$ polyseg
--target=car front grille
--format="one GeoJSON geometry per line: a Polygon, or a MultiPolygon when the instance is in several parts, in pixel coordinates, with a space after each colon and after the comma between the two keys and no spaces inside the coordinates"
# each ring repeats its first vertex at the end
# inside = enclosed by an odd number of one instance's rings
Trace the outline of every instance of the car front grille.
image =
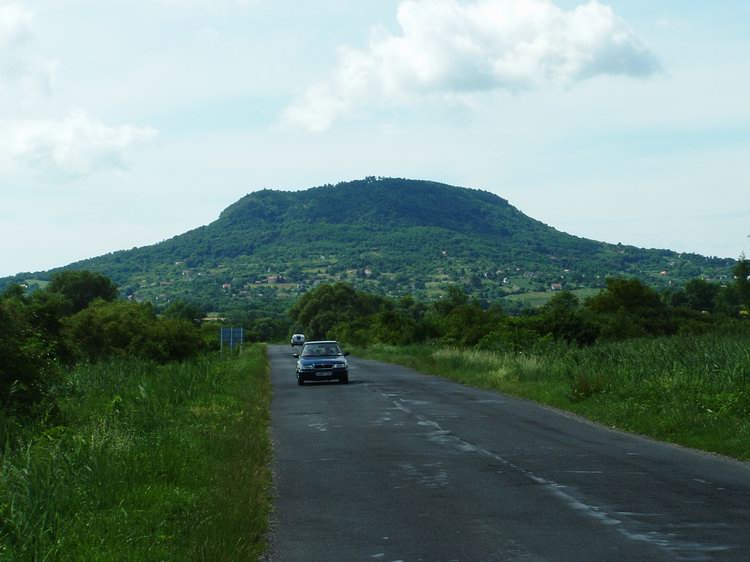
{"type": "Polygon", "coordinates": [[[314,365],[315,370],[330,370],[334,368],[334,365],[330,363],[319,363],[314,365]]]}

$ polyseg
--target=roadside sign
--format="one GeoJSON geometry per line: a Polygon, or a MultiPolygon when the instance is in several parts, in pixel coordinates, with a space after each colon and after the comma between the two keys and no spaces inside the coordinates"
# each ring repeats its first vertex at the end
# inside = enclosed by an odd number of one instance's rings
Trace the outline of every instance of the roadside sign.
{"type": "Polygon", "coordinates": [[[220,348],[222,352],[225,346],[231,349],[239,347],[241,351],[244,338],[244,328],[240,327],[220,327],[220,348]]]}

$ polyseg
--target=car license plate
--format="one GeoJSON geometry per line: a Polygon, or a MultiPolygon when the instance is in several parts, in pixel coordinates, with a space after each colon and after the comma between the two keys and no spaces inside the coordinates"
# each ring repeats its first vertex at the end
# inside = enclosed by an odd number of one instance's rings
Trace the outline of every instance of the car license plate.
{"type": "Polygon", "coordinates": [[[323,377],[332,376],[332,371],[318,371],[316,374],[316,376],[323,377]]]}

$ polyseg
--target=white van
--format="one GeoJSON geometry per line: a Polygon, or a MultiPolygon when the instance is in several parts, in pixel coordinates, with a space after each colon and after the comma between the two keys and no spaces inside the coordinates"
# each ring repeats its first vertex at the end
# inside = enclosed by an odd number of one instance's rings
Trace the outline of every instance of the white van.
{"type": "Polygon", "coordinates": [[[294,334],[291,339],[291,345],[292,347],[297,346],[303,346],[305,343],[305,336],[302,334],[294,334]]]}

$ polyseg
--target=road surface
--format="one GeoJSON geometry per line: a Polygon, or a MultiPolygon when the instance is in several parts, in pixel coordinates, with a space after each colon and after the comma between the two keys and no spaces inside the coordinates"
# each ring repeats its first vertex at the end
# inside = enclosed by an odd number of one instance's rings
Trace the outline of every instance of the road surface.
{"type": "Polygon", "coordinates": [[[316,383],[297,386],[290,346],[269,346],[273,390],[272,435],[274,443],[275,505],[267,559],[274,562],[428,561],[589,560],[750,560],[750,470],[749,465],[617,432],[535,404],[495,393],[473,389],[405,368],[351,357],[350,384],[316,383]]]}

